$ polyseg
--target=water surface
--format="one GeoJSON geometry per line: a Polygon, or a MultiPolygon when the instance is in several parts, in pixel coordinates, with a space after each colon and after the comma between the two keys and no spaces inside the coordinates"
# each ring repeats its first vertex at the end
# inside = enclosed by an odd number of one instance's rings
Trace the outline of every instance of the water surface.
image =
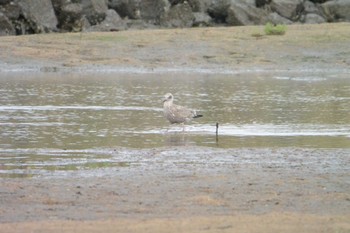
{"type": "Polygon", "coordinates": [[[204,146],[225,148],[260,147],[350,148],[350,79],[348,73],[320,72],[295,73],[291,72],[231,74],[195,74],[167,73],[157,74],[83,73],[49,73],[4,73],[0,75],[0,171],[3,176],[10,174],[35,174],[41,171],[94,168],[113,166],[124,166],[128,163],[110,163],[114,151],[120,148],[133,148],[137,149],[170,146],[204,146]],[[183,130],[181,126],[171,125],[163,118],[161,97],[168,92],[174,93],[176,103],[196,108],[204,117],[192,122],[183,130]],[[215,124],[219,122],[219,133],[217,138],[215,124]]]}

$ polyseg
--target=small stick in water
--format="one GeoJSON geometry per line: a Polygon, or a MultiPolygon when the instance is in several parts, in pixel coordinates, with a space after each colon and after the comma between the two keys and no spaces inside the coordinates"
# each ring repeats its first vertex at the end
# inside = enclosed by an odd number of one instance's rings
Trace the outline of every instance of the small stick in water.
{"type": "Polygon", "coordinates": [[[218,142],[218,132],[219,124],[217,121],[216,126],[216,142],[218,142]]]}

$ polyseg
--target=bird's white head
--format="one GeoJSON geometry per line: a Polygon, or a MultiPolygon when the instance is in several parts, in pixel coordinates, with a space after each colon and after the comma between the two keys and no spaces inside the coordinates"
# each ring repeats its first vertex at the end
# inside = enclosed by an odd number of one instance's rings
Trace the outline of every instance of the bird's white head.
{"type": "Polygon", "coordinates": [[[172,103],[174,98],[173,99],[173,95],[170,93],[166,93],[168,94],[165,94],[163,99],[163,103],[168,102],[168,103],[172,103]]]}

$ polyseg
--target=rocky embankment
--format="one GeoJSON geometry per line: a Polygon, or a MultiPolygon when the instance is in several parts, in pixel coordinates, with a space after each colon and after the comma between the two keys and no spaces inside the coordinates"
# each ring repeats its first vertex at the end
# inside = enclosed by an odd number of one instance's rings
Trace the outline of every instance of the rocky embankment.
{"type": "Polygon", "coordinates": [[[350,0],[344,0],[186,0],[67,0],[0,0],[0,36],[56,32],[97,31],[117,31],[131,29],[156,28],[196,27],[225,25],[229,26],[242,25],[259,25],[270,22],[278,24],[338,22],[350,21],[350,0]]]}

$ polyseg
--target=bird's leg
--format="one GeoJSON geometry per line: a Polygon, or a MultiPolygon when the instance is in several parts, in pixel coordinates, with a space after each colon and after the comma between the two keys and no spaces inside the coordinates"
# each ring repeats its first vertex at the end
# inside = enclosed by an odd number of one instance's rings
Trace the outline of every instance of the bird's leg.
{"type": "Polygon", "coordinates": [[[185,125],[186,124],[182,123],[181,124],[183,128],[183,130],[181,131],[185,132],[185,125]]]}

